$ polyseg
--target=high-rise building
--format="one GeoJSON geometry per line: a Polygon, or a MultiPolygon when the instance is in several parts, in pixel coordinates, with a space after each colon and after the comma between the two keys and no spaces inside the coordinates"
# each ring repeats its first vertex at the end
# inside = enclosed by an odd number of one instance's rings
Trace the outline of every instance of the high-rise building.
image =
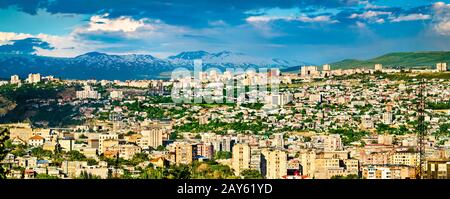
{"type": "Polygon", "coordinates": [[[279,148],[284,148],[284,142],[283,133],[276,133],[272,135],[274,136],[273,140],[273,146],[279,148]]]}
{"type": "Polygon", "coordinates": [[[262,160],[263,158],[262,164],[264,164],[262,167],[262,174],[268,179],[281,179],[285,176],[287,175],[287,153],[281,150],[264,150],[262,153],[262,160]]]}
{"type": "Polygon", "coordinates": [[[31,84],[38,83],[41,81],[41,76],[38,72],[38,74],[29,74],[27,80],[26,78],[26,82],[31,84]]]}
{"type": "Polygon", "coordinates": [[[240,143],[233,146],[232,159],[232,167],[235,173],[235,175],[238,175],[239,176],[242,171],[248,169],[250,169],[250,163],[251,157],[250,148],[248,144],[247,144],[240,143]]]}
{"type": "Polygon", "coordinates": [[[261,170],[261,149],[259,149],[258,145],[250,145],[250,169],[255,170],[260,172],[261,170]]]}
{"type": "Polygon", "coordinates": [[[10,83],[13,84],[17,84],[21,83],[21,81],[18,75],[13,75],[12,77],[11,75],[10,83]]]}
{"type": "Polygon", "coordinates": [[[153,129],[141,131],[142,139],[141,137],[140,144],[142,146],[146,146],[155,149],[163,144],[163,131],[164,130],[155,128],[153,129]]]}
{"type": "Polygon", "coordinates": [[[197,155],[197,146],[193,144],[187,143],[177,143],[175,147],[175,161],[177,165],[180,164],[191,164],[197,155]]]}
{"type": "Polygon", "coordinates": [[[436,66],[436,70],[439,72],[447,71],[447,64],[445,63],[437,63],[436,66]]]}
{"type": "Polygon", "coordinates": [[[339,151],[343,150],[343,146],[340,135],[338,134],[330,134],[332,135],[328,135],[324,141],[324,151],[339,151]]]}
{"type": "Polygon", "coordinates": [[[197,145],[197,155],[203,156],[204,157],[208,159],[213,159],[214,155],[214,148],[212,144],[210,143],[202,143],[197,145]]]}
{"type": "Polygon", "coordinates": [[[382,64],[375,64],[374,69],[375,67],[375,71],[382,71],[383,67],[382,64]]]}
{"type": "Polygon", "coordinates": [[[392,123],[393,121],[393,116],[392,112],[387,112],[383,113],[383,118],[382,116],[383,123],[388,125],[392,123]]]}

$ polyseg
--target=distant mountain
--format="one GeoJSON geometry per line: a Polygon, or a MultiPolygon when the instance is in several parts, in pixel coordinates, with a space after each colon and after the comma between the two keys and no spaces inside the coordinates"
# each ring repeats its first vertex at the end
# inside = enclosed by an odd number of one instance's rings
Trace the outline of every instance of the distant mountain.
{"type": "Polygon", "coordinates": [[[256,68],[263,67],[272,67],[283,68],[298,65],[304,64],[304,62],[293,60],[287,60],[276,58],[263,58],[250,56],[242,53],[236,53],[228,51],[223,51],[216,53],[210,53],[203,51],[195,51],[191,52],[183,52],[177,55],[168,57],[168,60],[177,65],[192,64],[195,59],[202,59],[203,64],[207,67],[216,67],[220,68],[235,67],[252,67],[256,68]]]}
{"type": "Polygon", "coordinates": [[[40,73],[43,75],[53,75],[58,77],[74,79],[109,79],[107,80],[147,79],[162,78],[161,74],[170,72],[179,67],[184,67],[188,69],[193,69],[193,61],[198,58],[203,60],[204,69],[214,67],[224,71],[227,68],[241,68],[246,69],[251,67],[254,68],[268,67],[285,68],[304,64],[300,61],[286,60],[273,58],[258,58],[239,53],[224,51],[216,53],[209,53],[205,51],[196,51],[192,52],[183,52],[177,55],[168,57],[167,59],[161,59],[148,55],[113,55],[97,52],[91,52],[72,58],[63,58],[39,56],[35,55],[11,54],[0,54],[0,77],[8,77],[14,74],[17,74],[23,77],[30,73],[40,73]]]}
{"type": "Polygon", "coordinates": [[[347,59],[337,62],[330,64],[333,69],[339,69],[358,68],[362,67],[373,68],[375,64],[383,64],[384,67],[395,68],[399,68],[430,67],[434,67],[436,63],[443,62],[450,63],[450,52],[446,51],[429,51],[427,52],[402,52],[390,53],[374,58],[366,60],[347,59]]]}

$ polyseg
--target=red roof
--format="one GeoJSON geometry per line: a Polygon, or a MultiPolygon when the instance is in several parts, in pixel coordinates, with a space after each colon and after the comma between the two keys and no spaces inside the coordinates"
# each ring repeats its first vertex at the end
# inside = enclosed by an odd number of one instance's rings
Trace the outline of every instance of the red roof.
{"type": "Polygon", "coordinates": [[[31,138],[28,139],[33,140],[43,140],[44,138],[38,135],[34,135],[36,136],[32,136],[31,138]]]}

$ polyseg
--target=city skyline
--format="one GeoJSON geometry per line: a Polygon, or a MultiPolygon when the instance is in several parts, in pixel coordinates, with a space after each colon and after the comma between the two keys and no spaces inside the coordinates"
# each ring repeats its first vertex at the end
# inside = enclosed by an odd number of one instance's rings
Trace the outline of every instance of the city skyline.
{"type": "Polygon", "coordinates": [[[34,54],[47,56],[72,57],[93,51],[115,54],[150,54],[160,58],[164,58],[185,51],[193,51],[204,50],[210,52],[228,51],[239,52],[259,57],[277,57],[319,64],[350,58],[365,59],[391,52],[414,51],[448,51],[450,28],[450,1],[391,1],[377,0],[373,1],[349,0],[317,1],[248,1],[244,2],[224,1],[197,1],[188,3],[184,1],[145,2],[139,1],[97,1],[93,2],[47,1],[30,1],[3,2],[0,7],[0,53],[34,54]]]}

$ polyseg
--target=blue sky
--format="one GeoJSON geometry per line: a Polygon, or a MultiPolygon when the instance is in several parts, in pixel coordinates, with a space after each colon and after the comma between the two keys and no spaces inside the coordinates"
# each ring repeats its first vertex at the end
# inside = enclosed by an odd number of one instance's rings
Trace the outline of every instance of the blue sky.
{"type": "Polygon", "coordinates": [[[213,52],[225,50],[259,56],[292,59],[321,64],[348,58],[366,59],[389,52],[408,51],[450,50],[450,1],[410,0],[197,0],[193,1],[183,0],[49,0],[0,0],[0,53],[18,53],[65,57],[70,57],[92,51],[97,51],[115,54],[143,53],[165,58],[183,51],[203,50],[213,52]]]}

